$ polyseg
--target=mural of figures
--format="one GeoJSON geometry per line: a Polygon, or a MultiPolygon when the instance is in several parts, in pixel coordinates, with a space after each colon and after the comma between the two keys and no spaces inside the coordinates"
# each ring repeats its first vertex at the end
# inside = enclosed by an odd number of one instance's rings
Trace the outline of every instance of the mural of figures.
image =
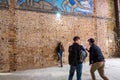
{"type": "Polygon", "coordinates": [[[92,14],[92,0],[17,0],[17,4],[20,6],[27,7],[36,8],[41,10],[58,11],[72,13],[74,12],[75,13],[92,14]]]}
{"type": "Polygon", "coordinates": [[[78,8],[85,9],[85,10],[89,10],[91,8],[88,6],[89,5],[89,0],[87,0],[82,2],[83,4],[80,3],[78,0],[64,0],[62,6],[63,7],[64,11],[67,11],[65,6],[68,5],[70,7],[72,12],[74,12],[74,9],[78,7],[78,8]],[[87,6],[84,6],[87,5],[87,6]],[[84,5],[85,4],[85,5],[84,5]]]}
{"type": "Polygon", "coordinates": [[[20,5],[24,4],[24,3],[28,4],[25,6],[33,6],[33,4],[35,0],[17,0],[17,4],[20,5]]]}
{"type": "Polygon", "coordinates": [[[0,8],[4,8],[3,7],[5,8],[8,7],[8,0],[0,0],[0,8]]]}

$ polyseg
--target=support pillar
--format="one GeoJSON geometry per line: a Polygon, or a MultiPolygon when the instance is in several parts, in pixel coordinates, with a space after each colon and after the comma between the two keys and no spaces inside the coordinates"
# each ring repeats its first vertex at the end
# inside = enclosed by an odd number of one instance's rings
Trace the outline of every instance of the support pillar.
{"type": "Polygon", "coordinates": [[[8,46],[8,51],[10,55],[9,54],[9,59],[10,63],[9,61],[10,69],[10,71],[15,71],[16,69],[16,59],[15,58],[17,57],[15,57],[17,53],[17,30],[16,26],[15,22],[16,24],[15,11],[15,7],[16,3],[15,0],[9,0],[9,9],[10,19],[10,23],[8,27],[8,42],[9,48],[8,46]]]}

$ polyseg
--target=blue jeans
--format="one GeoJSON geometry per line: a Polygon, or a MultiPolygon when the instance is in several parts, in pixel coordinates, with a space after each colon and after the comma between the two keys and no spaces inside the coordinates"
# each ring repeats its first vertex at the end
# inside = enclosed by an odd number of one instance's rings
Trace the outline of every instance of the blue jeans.
{"type": "Polygon", "coordinates": [[[58,54],[59,54],[59,55],[61,66],[63,66],[62,62],[62,58],[63,52],[60,50],[58,54]]]}
{"type": "Polygon", "coordinates": [[[74,66],[70,65],[69,78],[68,80],[72,80],[74,75],[75,70],[76,70],[77,76],[77,80],[81,80],[82,72],[82,63],[77,66],[74,66]]]}

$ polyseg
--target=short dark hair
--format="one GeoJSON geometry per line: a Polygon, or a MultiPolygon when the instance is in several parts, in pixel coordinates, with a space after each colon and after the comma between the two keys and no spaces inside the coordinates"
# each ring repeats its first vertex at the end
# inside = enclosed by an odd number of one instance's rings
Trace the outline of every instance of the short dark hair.
{"type": "Polygon", "coordinates": [[[80,37],[79,36],[75,36],[73,39],[73,41],[76,41],[80,39],[80,37]]]}
{"type": "Polygon", "coordinates": [[[88,42],[93,43],[96,41],[92,38],[90,38],[89,40],[88,38],[88,42]]]}

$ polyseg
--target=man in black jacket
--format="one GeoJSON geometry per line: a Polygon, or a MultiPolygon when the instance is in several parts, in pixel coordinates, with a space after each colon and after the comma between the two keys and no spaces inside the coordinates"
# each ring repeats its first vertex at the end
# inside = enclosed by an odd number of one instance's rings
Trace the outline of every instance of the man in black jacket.
{"type": "Polygon", "coordinates": [[[108,78],[104,75],[104,71],[105,63],[104,57],[102,53],[100,48],[96,45],[94,44],[95,40],[92,38],[88,39],[88,40],[90,47],[90,49],[88,51],[90,54],[89,58],[90,56],[89,60],[90,58],[90,66],[92,64],[90,71],[91,72],[92,80],[96,80],[94,72],[95,72],[97,69],[100,75],[104,80],[108,80],[108,78]]]}
{"type": "MultiPolygon", "coordinates": [[[[75,36],[73,39],[74,43],[70,46],[69,47],[69,51],[68,49],[69,53],[68,59],[70,67],[69,75],[69,79],[67,80],[72,80],[73,78],[73,76],[76,69],[77,75],[77,80],[81,80],[82,70],[82,63],[84,63],[80,61],[80,52],[81,50],[85,51],[85,50],[82,46],[81,44],[80,46],[80,37],[79,36],[75,36]]],[[[86,55],[87,57],[87,54],[86,55]]]]}

